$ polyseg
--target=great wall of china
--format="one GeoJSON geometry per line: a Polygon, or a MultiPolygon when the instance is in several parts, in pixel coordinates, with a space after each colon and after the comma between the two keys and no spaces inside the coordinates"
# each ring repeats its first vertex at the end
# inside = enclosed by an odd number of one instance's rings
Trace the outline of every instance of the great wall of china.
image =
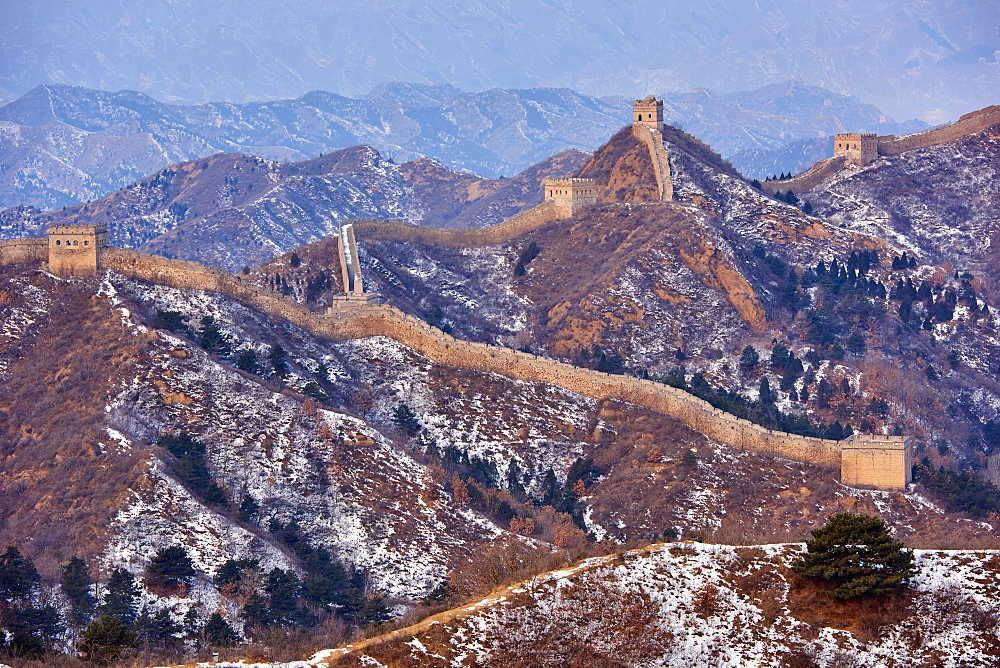
{"type": "MultiPolygon", "coordinates": [[[[905,438],[862,435],[845,442],[805,437],[771,430],[723,412],[687,392],[657,382],[589,370],[515,350],[457,339],[398,309],[363,299],[350,300],[331,314],[317,314],[280,295],[244,282],[241,277],[197,263],[141,254],[135,251],[87,244],[87,253],[93,260],[81,257],[77,270],[63,263],[60,274],[92,277],[91,267],[175,288],[217,292],[326,339],[337,341],[376,336],[389,337],[442,365],[473,369],[519,380],[552,384],[596,400],[620,400],[672,416],[709,438],[730,446],[841,470],[841,481],[848,485],[889,490],[903,490],[910,481],[911,451],[905,438]]],[[[52,268],[56,249],[52,238],[0,242],[0,264],[42,263],[52,268]]],[[[83,237],[99,238],[103,230],[83,224],[73,231],[83,237]]],[[[358,257],[348,246],[345,253],[358,257]]]]}
{"type": "MultiPolygon", "coordinates": [[[[729,446],[840,470],[840,479],[844,485],[893,491],[904,491],[911,480],[912,448],[906,437],[859,434],[841,442],[773,431],[721,411],[685,391],[649,380],[598,372],[511,349],[457,339],[393,307],[376,303],[373,295],[364,293],[355,238],[416,240],[449,247],[480,247],[501,244],[555,220],[572,216],[579,208],[593,203],[596,184],[586,178],[547,180],[544,203],[490,228],[471,230],[420,227],[399,222],[360,222],[338,240],[345,295],[337,298],[326,314],[316,313],[278,294],[244,282],[241,277],[194,262],[174,260],[106,246],[107,233],[103,226],[71,225],[52,229],[47,239],[0,240],[0,264],[36,263],[59,275],[94,276],[106,271],[177,288],[218,292],[279,319],[286,320],[320,337],[335,341],[380,336],[391,338],[442,365],[472,369],[525,381],[552,384],[596,400],[615,400],[642,406],[677,419],[709,438],[729,446]]],[[[864,163],[865,156],[894,154],[947,142],[1000,123],[1000,105],[966,115],[952,125],[900,138],[880,138],[873,135],[838,135],[841,153],[788,180],[767,182],[768,189],[813,187],[849,163],[864,163]]],[[[649,98],[635,101],[633,134],[649,147],[663,202],[672,200],[669,163],[662,141],[662,102],[649,98]]]]}
{"type": "Polygon", "coordinates": [[[834,136],[834,156],[820,161],[804,172],[787,179],[770,180],[762,184],[764,191],[770,193],[786,190],[801,193],[815,188],[849,164],[864,166],[871,163],[879,157],[896,155],[917,149],[935,146],[958,139],[1000,123],[1000,105],[995,105],[964,115],[954,123],[901,137],[889,136],[880,137],[870,133],[859,133],[839,134],[834,136]]]}

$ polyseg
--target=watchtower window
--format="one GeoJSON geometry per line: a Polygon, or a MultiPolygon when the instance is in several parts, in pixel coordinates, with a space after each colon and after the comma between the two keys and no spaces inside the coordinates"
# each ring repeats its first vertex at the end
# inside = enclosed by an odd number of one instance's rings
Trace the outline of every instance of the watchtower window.
{"type": "Polygon", "coordinates": [[[641,121],[642,119],[642,114],[639,114],[638,116],[638,120],[641,121]]]}
{"type": "Polygon", "coordinates": [[[85,240],[84,242],[84,246],[88,246],[89,244],[89,240],[85,240]]]}
{"type": "Polygon", "coordinates": [[[56,240],[56,246],[61,245],[61,241],[60,240],[56,240]]]}

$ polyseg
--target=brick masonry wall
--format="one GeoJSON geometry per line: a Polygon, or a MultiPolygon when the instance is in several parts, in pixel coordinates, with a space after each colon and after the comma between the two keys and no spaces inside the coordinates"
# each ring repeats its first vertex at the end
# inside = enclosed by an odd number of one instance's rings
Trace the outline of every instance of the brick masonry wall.
{"type": "Polygon", "coordinates": [[[48,255],[48,239],[28,238],[0,241],[0,265],[29,263],[37,261],[46,262],[48,255]]]}
{"type": "Polygon", "coordinates": [[[766,181],[762,183],[764,191],[771,194],[779,190],[786,191],[790,189],[794,192],[799,193],[815,188],[824,180],[840,171],[849,162],[845,156],[840,155],[817,162],[807,171],[790,179],[766,181]]]}
{"type": "Polygon", "coordinates": [[[647,146],[654,169],[654,175],[656,179],[661,201],[673,201],[673,188],[668,155],[662,140],[662,135],[645,124],[635,123],[633,127],[633,135],[647,146]]]}
{"type": "Polygon", "coordinates": [[[965,115],[954,123],[941,127],[905,136],[891,141],[883,142],[878,145],[878,154],[883,155],[894,155],[919,148],[924,148],[937,145],[958,139],[970,134],[981,131],[993,125],[1000,123],[1000,105],[994,105],[985,109],[965,115]]]}
{"type": "Polygon", "coordinates": [[[354,225],[355,232],[358,238],[379,239],[389,239],[420,242],[449,247],[478,247],[503,243],[521,235],[539,228],[549,222],[563,216],[554,202],[546,201],[539,205],[510,218],[499,224],[479,229],[457,229],[422,227],[394,221],[360,222],[354,225]]]}
{"type": "MultiPolygon", "coordinates": [[[[876,444],[867,449],[862,442],[852,446],[850,460],[843,459],[840,442],[772,431],[718,410],[687,392],[655,382],[583,369],[520,351],[457,339],[388,305],[367,305],[339,315],[318,315],[276,293],[242,282],[241,277],[194,262],[167,259],[109,247],[100,256],[101,269],[168,286],[220,293],[305,329],[314,335],[336,341],[377,336],[389,337],[443,365],[474,369],[520,380],[553,384],[597,400],[617,400],[643,406],[677,419],[711,439],[731,446],[832,468],[841,467],[845,484],[899,490],[908,482],[909,449],[886,448],[876,444]]],[[[44,239],[0,243],[0,261],[43,258],[47,245],[44,239]]]]}
{"type": "Polygon", "coordinates": [[[676,418],[712,439],[737,447],[835,468],[841,465],[839,442],[771,431],[713,408],[710,404],[678,389],[650,381],[592,371],[515,350],[457,339],[388,305],[371,305],[341,316],[318,315],[274,293],[243,283],[239,277],[197,263],[164,259],[119,249],[109,249],[102,256],[102,268],[149,281],[180,288],[215,291],[253,306],[275,317],[285,319],[319,336],[333,340],[381,336],[391,338],[425,355],[438,364],[475,369],[525,381],[549,383],[597,400],[614,399],[640,405],[676,418]]]}

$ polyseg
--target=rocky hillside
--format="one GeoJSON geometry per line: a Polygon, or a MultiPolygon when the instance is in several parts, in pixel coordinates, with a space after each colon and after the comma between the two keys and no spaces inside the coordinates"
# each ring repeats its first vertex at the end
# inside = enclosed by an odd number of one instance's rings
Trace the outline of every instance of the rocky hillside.
{"type": "MultiPolygon", "coordinates": [[[[859,221],[863,208],[845,209],[828,217],[812,215],[756,191],[702,144],[672,129],[668,138],[677,204],[648,203],[647,153],[626,131],[598,150],[581,172],[609,185],[624,203],[604,203],[572,220],[559,221],[501,243],[454,247],[425,241],[417,234],[360,236],[368,285],[400,308],[463,337],[543,352],[582,366],[650,375],[698,389],[720,406],[735,406],[776,426],[837,435],[839,427],[913,434],[919,457],[928,467],[973,468],[996,479],[1000,390],[991,377],[1000,360],[995,296],[977,267],[920,251],[929,232],[949,226],[943,215],[955,201],[989,202],[991,190],[971,185],[995,163],[990,131],[933,150],[943,155],[965,150],[966,171],[952,179],[943,167],[933,184],[932,206],[906,231],[859,221]],[[907,252],[907,269],[895,268],[907,252]]],[[[314,283],[322,267],[337,266],[329,240],[297,251],[304,268],[292,268],[287,256],[253,279],[319,304],[330,298],[314,283]]],[[[893,176],[893,183],[910,184],[919,198],[921,160],[893,176]]],[[[874,167],[842,182],[848,185],[888,167],[874,167]]],[[[981,220],[980,235],[988,236],[988,215],[978,214],[967,220],[981,220]]],[[[833,207],[817,193],[814,212],[833,207]]]]}
{"type": "Polygon", "coordinates": [[[669,665],[745,666],[754,668],[796,666],[993,666],[1000,655],[1000,638],[996,635],[998,557],[992,552],[917,551],[918,574],[908,592],[879,600],[832,601],[820,595],[816,586],[795,576],[788,567],[801,551],[801,544],[742,547],[673,543],[589,560],[502,590],[480,602],[429,619],[420,624],[359,647],[317,653],[314,664],[340,667],[562,665],[625,667],[669,665]]]}
{"type": "MultiPolygon", "coordinates": [[[[98,199],[173,164],[224,152],[256,155],[269,160],[300,161],[362,143],[399,162],[432,158],[453,169],[494,177],[513,175],[563,150],[592,150],[629,118],[631,100],[623,98],[598,99],[563,89],[491,90],[468,94],[453,87],[388,83],[357,99],[316,91],[294,99],[239,104],[215,103],[192,106],[164,103],[132,91],[107,92],[61,85],[40,86],[0,108],[0,208],[28,205],[47,210],[98,199]]],[[[752,177],[794,170],[830,153],[829,136],[846,128],[899,134],[927,127],[918,122],[895,124],[875,107],[833,92],[792,82],[729,95],[716,95],[704,90],[666,96],[665,115],[712,144],[752,177]]]]}
{"type": "Polygon", "coordinates": [[[337,232],[341,221],[359,218],[395,218],[426,225],[450,227],[478,227],[493,224],[541,201],[541,178],[576,172],[587,155],[571,151],[556,155],[510,179],[488,179],[455,172],[428,158],[396,166],[369,147],[353,147],[299,163],[280,163],[242,154],[221,154],[200,160],[177,164],[98,201],[43,213],[25,206],[0,212],[0,228],[5,238],[41,235],[51,224],[89,222],[107,224],[112,245],[137,248],[170,257],[197,260],[235,271],[337,232]]]}
{"type": "MultiPolygon", "coordinates": [[[[402,610],[439,584],[448,572],[467,575],[482,555],[585,548],[589,541],[621,541],[681,536],[730,542],[798,539],[833,512],[851,510],[882,515],[909,544],[931,547],[992,542],[990,525],[971,522],[930,503],[921,488],[905,494],[863,492],[838,485],[835,471],[726,448],[662,415],[617,402],[595,402],[561,388],[512,380],[473,370],[441,367],[389,339],[367,338],[335,344],[216,294],[168,288],[114,275],[96,282],[60,280],[24,267],[6,269],[2,278],[3,442],[8,443],[0,468],[4,515],[0,539],[22,547],[48,579],[72,553],[94,563],[99,579],[118,566],[140,575],[157,549],[178,542],[190,553],[198,574],[193,589],[181,595],[146,590],[144,601],[180,617],[190,609],[221,609],[239,626],[243,601],[218,590],[211,579],[227,558],[257,559],[262,567],[309,573],[302,539],[365,573],[371,594],[384,594],[402,610]],[[177,451],[171,438],[190,438],[205,446],[203,455],[177,451]],[[245,515],[247,497],[258,507],[245,515]],[[281,529],[294,521],[297,534],[281,529]]],[[[312,266],[304,249],[299,269],[312,266]]],[[[281,287],[295,276],[281,271],[281,287]]]]}
{"type": "Polygon", "coordinates": [[[1000,203],[1000,188],[997,184],[1000,168],[1000,131],[999,125],[942,145],[914,150],[898,155],[884,157],[862,168],[851,166],[804,196],[813,202],[817,214],[843,227],[869,232],[892,240],[923,266],[939,266],[945,270],[967,271],[979,277],[977,286],[994,300],[998,297],[996,251],[991,240],[996,234],[996,211],[1000,203]]]}

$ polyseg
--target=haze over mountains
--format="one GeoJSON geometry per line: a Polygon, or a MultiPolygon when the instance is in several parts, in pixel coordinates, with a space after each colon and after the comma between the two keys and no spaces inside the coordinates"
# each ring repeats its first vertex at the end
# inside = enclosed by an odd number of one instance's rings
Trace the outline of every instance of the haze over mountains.
{"type": "MultiPolygon", "coordinates": [[[[220,151],[246,153],[273,160],[299,161],[358,144],[373,146],[386,158],[400,162],[429,156],[454,169],[491,177],[510,176],[566,149],[592,151],[628,121],[628,99],[591,97],[564,89],[492,90],[470,93],[452,87],[389,83],[357,99],[316,91],[291,100],[237,104],[215,103],[192,106],[163,103],[130,90],[113,93],[69,86],[40,86],[0,109],[0,208],[27,204],[45,210],[99,198],[175,163],[204,157],[220,151]]],[[[666,96],[665,118],[712,145],[748,177],[759,177],[797,170],[831,153],[831,135],[842,130],[902,134],[927,127],[919,121],[894,122],[873,105],[796,82],[788,82],[721,96],[704,90],[666,96]]]]}
{"type": "Polygon", "coordinates": [[[917,117],[936,123],[988,104],[1000,77],[997,5],[989,0],[964,0],[808,3],[791,0],[748,2],[741,0],[684,1],[654,6],[604,0],[493,4],[483,0],[424,3],[413,0],[347,0],[335,3],[307,0],[276,3],[216,2],[70,2],[66,0],[13,0],[0,16],[0,98],[12,99],[41,83],[62,83],[114,90],[128,87],[161,99],[193,102],[266,100],[297,97],[317,88],[354,97],[387,80],[454,85],[465,90],[562,85],[593,95],[633,95],[707,88],[727,92],[793,79],[871,101],[897,118],[917,117]]]}

